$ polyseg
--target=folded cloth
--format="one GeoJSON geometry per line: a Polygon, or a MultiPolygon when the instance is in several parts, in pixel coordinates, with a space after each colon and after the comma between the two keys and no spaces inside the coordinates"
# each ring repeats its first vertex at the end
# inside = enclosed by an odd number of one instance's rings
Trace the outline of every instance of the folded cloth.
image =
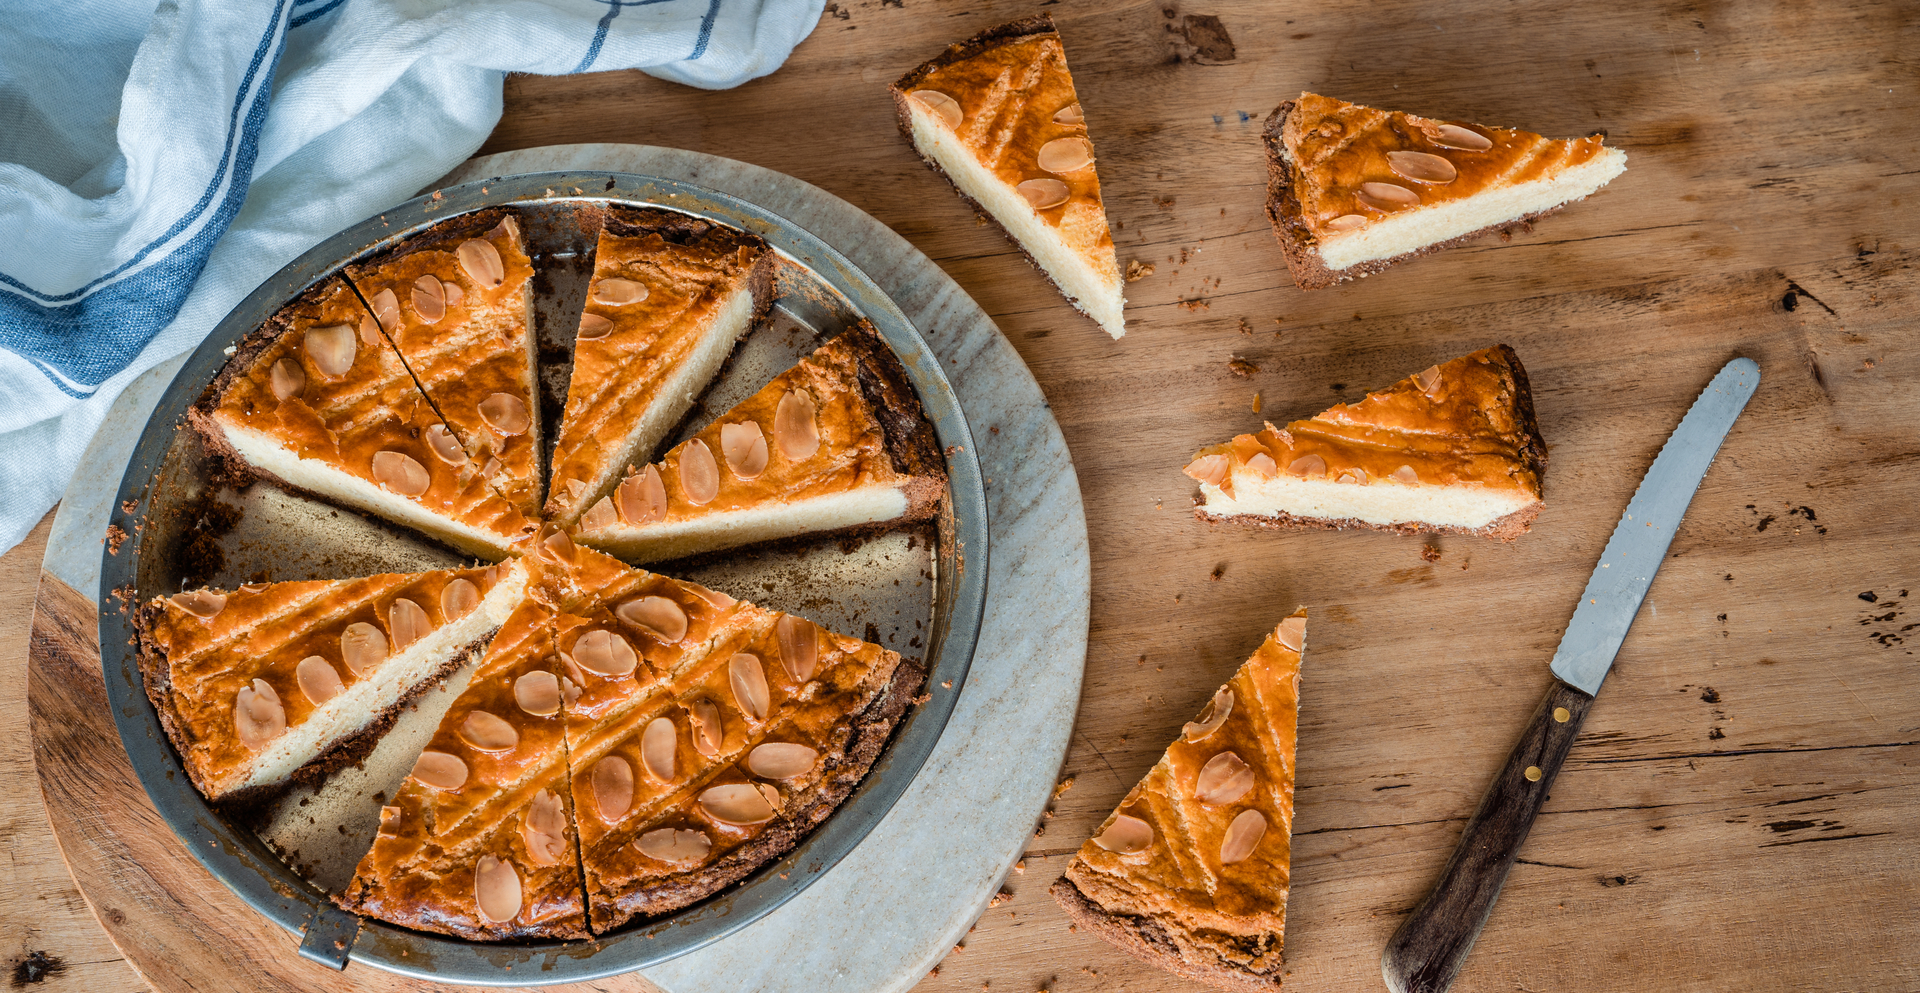
{"type": "Polygon", "coordinates": [[[691,87],[727,88],[774,71],[819,21],[825,0],[160,0],[74,0],[56,4],[12,4],[0,22],[0,302],[0,553],[16,545],[58,499],[88,443],[120,391],[142,372],[192,347],[254,287],[319,240],[411,196],[477,150],[498,120],[506,71],[557,74],[632,67],[691,87]]]}

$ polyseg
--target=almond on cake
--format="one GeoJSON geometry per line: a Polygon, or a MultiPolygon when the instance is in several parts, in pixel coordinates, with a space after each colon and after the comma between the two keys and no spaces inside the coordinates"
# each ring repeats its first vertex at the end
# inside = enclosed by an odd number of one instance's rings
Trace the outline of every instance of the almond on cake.
{"type": "Polygon", "coordinates": [[[471,213],[433,228],[369,260],[349,266],[346,273],[451,434],[436,432],[430,440],[436,457],[452,466],[476,465],[495,490],[528,519],[538,518],[542,501],[539,457],[541,444],[531,283],[534,271],[522,241],[517,217],[509,207],[471,213]]]}
{"type": "Polygon", "coordinates": [[[1124,284],[1102,202],[1092,143],[1059,36],[1050,17],[1044,14],[986,30],[906,74],[892,86],[900,128],[926,162],[950,181],[962,197],[996,221],[1036,267],[1046,274],[1072,303],[1114,338],[1124,336],[1124,284]]]}
{"type": "Polygon", "coordinates": [[[1135,957],[1183,977],[1225,989],[1257,993],[1281,988],[1286,908],[1290,891],[1290,842],[1296,774],[1296,742],[1301,654],[1304,648],[1306,612],[1303,607],[1282,622],[1211,700],[1080,850],[1050,892],[1072,920],[1135,957]]]}
{"type": "Polygon", "coordinates": [[[480,940],[587,937],[564,729],[565,688],[551,637],[552,611],[528,599],[509,617],[391,803],[382,809],[380,830],[344,894],[335,898],[343,909],[405,927],[480,940]]]}
{"type": "Polygon", "coordinates": [[[637,562],[658,561],[763,541],[895,525],[933,517],[945,492],[945,471],[935,436],[897,358],[864,320],[824,345],[654,464],[627,476],[610,496],[599,499],[582,518],[576,538],[582,543],[637,562]]]}
{"type": "Polygon", "coordinates": [[[773,301],[773,255],[763,239],[707,220],[665,210],[609,207],[597,245],[592,279],[574,350],[570,386],[556,440],[545,516],[568,526],[617,484],[629,466],[646,462],[668,431],[690,410],[698,394],[708,386],[737,341],[768,313],[773,301]]]}
{"type": "Polygon", "coordinates": [[[1626,153],[1603,145],[1604,135],[1555,140],[1531,132],[1380,110],[1307,92],[1277,107],[1264,126],[1268,168],[1267,212],[1296,284],[1303,289],[1323,288],[1502,229],[1529,222],[1599,190],[1625,170],[1626,153]]]}
{"type": "Polygon", "coordinates": [[[499,560],[532,534],[534,527],[521,510],[494,491],[476,462],[453,463],[441,455],[459,448],[454,435],[421,392],[397,352],[345,282],[335,277],[313,287],[243,339],[234,355],[187,414],[212,453],[225,459],[239,477],[256,476],[321,499],[372,513],[413,528],[470,555],[499,560]]]}
{"type": "Polygon", "coordinates": [[[298,581],[240,586],[237,590],[196,589],[143,604],[136,618],[144,687],[193,784],[215,802],[244,802],[295,782],[316,779],[365,756],[419,692],[473,659],[526,594],[527,571],[516,563],[485,568],[382,575],[343,581],[298,581]]]}
{"type": "Polygon", "coordinates": [[[1542,507],[1542,480],[1548,456],[1536,422],[1527,373],[1511,347],[1500,345],[1428,368],[1354,404],[1339,404],[1311,418],[1249,434],[1201,450],[1184,471],[1201,485],[1200,519],[1288,529],[1365,528],[1390,531],[1475,534],[1509,541],[1526,532],[1542,507]]]}

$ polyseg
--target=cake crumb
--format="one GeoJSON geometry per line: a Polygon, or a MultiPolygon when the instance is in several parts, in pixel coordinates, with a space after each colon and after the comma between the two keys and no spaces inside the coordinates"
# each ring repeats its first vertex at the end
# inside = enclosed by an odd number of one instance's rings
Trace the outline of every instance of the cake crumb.
{"type": "Polygon", "coordinates": [[[1263,401],[1262,394],[1258,391],[1254,394],[1250,409],[1254,413],[1259,413],[1262,411],[1263,401]]]}
{"type": "Polygon", "coordinates": [[[1430,563],[1439,561],[1442,556],[1440,549],[1430,543],[1422,546],[1421,555],[1423,560],[1430,563]]]}
{"type": "MultiPolygon", "coordinates": [[[[1063,794],[1072,788],[1075,782],[1074,776],[1069,776],[1057,784],[1053,792],[1053,796],[1056,800],[1063,794]]],[[[1141,662],[1145,662],[1145,656],[1142,656],[1141,662]]]]}
{"type": "Polygon", "coordinates": [[[1243,335],[1251,336],[1253,332],[1251,324],[1245,317],[1241,317],[1238,322],[1240,331],[1243,335]]]}
{"type": "Polygon", "coordinates": [[[952,685],[952,680],[946,680],[941,683],[943,688],[951,689],[952,685]]]}
{"type": "Polygon", "coordinates": [[[109,524],[106,529],[106,535],[105,540],[108,547],[109,555],[116,555],[129,536],[118,524],[109,524]]]}
{"type": "Polygon", "coordinates": [[[1125,278],[1127,282],[1136,282],[1155,273],[1155,264],[1150,262],[1144,263],[1136,259],[1129,261],[1125,278]]]}
{"type": "Polygon", "coordinates": [[[1011,867],[1016,874],[1024,874],[1025,870],[1025,859],[1020,859],[1011,867]]]}
{"type": "Polygon", "coordinates": [[[1210,574],[1209,579],[1216,582],[1222,579],[1226,570],[1226,563],[1223,562],[1216,565],[1210,574]]]}
{"type": "Polygon", "coordinates": [[[1248,378],[1260,371],[1260,367],[1255,363],[1247,359],[1235,356],[1230,359],[1228,365],[1231,372],[1236,376],[1243,378],[1248,378]]]}
{"type": "Polygon", "coordinates": [[[1002,904],[1011,900],[1014,897],[1009,888],[1003,886],[990,900],[989,904],[989,908],[996,908],[1002,904]]]}

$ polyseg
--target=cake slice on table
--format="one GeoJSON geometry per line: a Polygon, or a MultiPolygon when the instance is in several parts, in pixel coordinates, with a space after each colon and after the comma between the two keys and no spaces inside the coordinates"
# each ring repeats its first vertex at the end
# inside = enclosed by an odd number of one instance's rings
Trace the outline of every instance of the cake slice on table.
{"type": "Polygon", "coordinates": [[[987,30],[906,74],[891,87],[901,129],[926,162],[948,179],[963,197],[993,218],[1075,306],[1116,339],[1125,335],[1123,281],[1102,202],[1093,146],[1060,40],[1050,17],[1043,14],[987,30]]]}
{"type": "Polygon", "coordinates": [[[1542,479],[1549,454],[1537,427],[1527,374],[1511,347],[1499,345],[1429,368],[1353,404],[1340,404],[1311,418],[1249,434],[1201,450],[1184,472],[1200,483],[1201,503],[1194,513],[1203,520],[1240,522],[1274,529],[1365,528],[1390,531],[1476,534],[1508,541],[1526,532],[1542,508],[1542,479]]]}
{"type": "Polygon", "coordinates": [[[555,618],[555,647],[568,671],[567,733],[592,929],[601,934],[635,917],[662,914],[694,903],[787,853],[840,804],[864,776],[925,679],[922,667],[876,645],[824,631],[806,619],[756,607],[703,587],[624,567],[589,548],[568,549],[555,539],[548,562],[567,557],[576,592],[572,611],[555,618]]]}
{"type": "Polygon", "coordinates": [[[1268,167],[1268,213],[1297,286],[1311,290],[1377,272],[1401,261],[1447,248],[1487,233],[1528,222],[1596,192],[1625,170],[1626,153],[1603,145],[1603,135],[1558,140],[1515,129],[1433,119],[1367,107],[1307,92],[1275,109],[1264,127],[1268,167]]]}
{"type": "Polygon", "coordinates": [[[1296,770],[1296,732],[1306,617],[1304,607],[1281,622],[1124,799],[1049,890],[1071,919],[1135,957],[1189,979],[1230,990],[1269,991],[1282,987],[1285,916],[1290,887],[1290,843],[1296,770]]]}
{"type": "Polygon", "coordinates": [[[446,933],[473,940],[587,937],[562,715],[567,693],[551,638],[552,611],[528,599],[509,618],[391,802],[382,809],[380,830],[345,892],[335,899],[346,910],[409,928],[446,933]]]}
{"type": "Polygon", "coordinates": [[[632,474],[584,514],[577,537],[582,543],[643,563],[799,535],[889,527],[934,516],[945,491],[945,470],[936,439],[899,362],[865,321],[834,338],[654,464],[632,474]]]}
{"type": "Polygon", "coordinates": [[[630,465],[642,464],[708,385],[739,338],[767,313],[774,299],[772,252],[761,238],[709,221],[663,210],[610,207],[598,242],[590,287],[575,346],[570,385],[556,441],[546,511],[547,518],[570,525],[619,481],[630,465]]]}
{"type": "Polygon", "coordinates": [[[439,439],[434,455],[454,465],[472,464],[525,518],[537,518],[541,505],[539,458],[541,440],[530,285],[533,273],[514,212],[495,207],[435,227],[367,261],[348,267],[348,276],[458,445],[439,439]]]}
{"type": "Polygon", "coordinates": [[[243,803],[297,781],[314,780],[365,755],[417,694],[477,656],[487,640],[526,595],[527,572],[517,563],[484,568],[383,575],[344,581],[302,581],[249,585],[231,591],[200,589],[154,599],[141,608],[136,619],[144,687],[193,784],[211,801],[243,803]]]}
{"type": "Polygon", "coordinates": [[[466,553],[496,559],[511,553],[534,529],[522,511],[497,494],[416,385],[400,357],[346,283],[336,278],[315,286],[248,335],[187,415],[213,453],[227,460],[236,475],[260,477],[319,498],[372,513],[413,528],[466,553]]]}

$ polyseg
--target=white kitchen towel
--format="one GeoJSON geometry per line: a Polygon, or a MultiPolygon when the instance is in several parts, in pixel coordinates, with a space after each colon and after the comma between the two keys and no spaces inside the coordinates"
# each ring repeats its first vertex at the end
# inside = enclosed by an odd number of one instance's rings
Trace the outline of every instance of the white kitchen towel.
{"type": "Polygon", "coordinates": [[[825,0],[160,0],[70,0],[56,4],[0,0],[0,553],[13,547],[57,500],[114,398],[140,373],[191,348],[254,287],[319,240],[413,195],[476,151],[498,121],[506,71],[557,74],[632,67],[690,86],[723,89],[774,71],[819,21],[825,0]]]}

